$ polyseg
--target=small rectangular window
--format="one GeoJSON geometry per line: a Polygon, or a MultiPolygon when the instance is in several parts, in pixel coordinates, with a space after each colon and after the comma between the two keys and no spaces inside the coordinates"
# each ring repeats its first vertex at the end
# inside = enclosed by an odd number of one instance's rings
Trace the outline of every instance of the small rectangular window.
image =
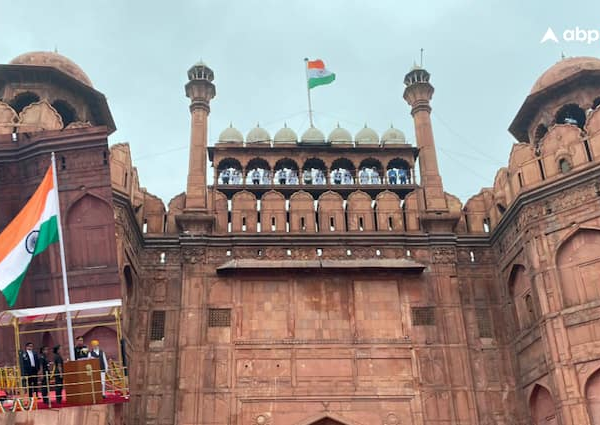
{"type": "Polygon", "coordinates": [[[434,326],[435,322],[434,307],[412,307],[411,310],[412,322],[413,326],[434,326]]]}
{"type": "Polygon", "coordinates": [[[246,217],[244,217],[246,216],[242,217],[242,231],[245,232],[247,228],[246,223],[246,217]]]}
{"type": "Polygon", "coordinates": [[[305,231],[306,229],[305,217],[301,217],[301,230],[305,231]]]}
{"type": "Polygon", "coordinates": [[[362,231],[364,230],[364,221],[363,217],[359,217],[359,230],[362,231]]]}
{"type": "Polygon", "coordinates": [[[275,217],[271,217],[271,231],[275,231],[276,229],[276,219],[275,217]]]}
{"type": "Polygon", "coordinates": [[[330,217],[330,231],[335,231],[335,221],[334,217],[330,217]]]}
{"type": "Polygon", "coordinates": [[[388,230],[393,230],[393,220],[392,216],[389,216],[388,219],[388,230]]]}
{"type": "Polygon", "coordinates": [[[520,188],[524,187],[523,186],[523,180],[522,175],[519,171],[518,175],[518,179],[520,188]]]}
{"type": "Polygon", "coordinates": [[[227,308],[210,308],[208,312],[208,327],[229,327],[231,324],[231,309],[227,308]]]}
{"type": "Polygon", "coordinates": [[[150,331],[149,336],[151,341],[160,341],[164,340],[165,330],[166,312],[163,310],[154,310],[151,316],[150,331]]]}

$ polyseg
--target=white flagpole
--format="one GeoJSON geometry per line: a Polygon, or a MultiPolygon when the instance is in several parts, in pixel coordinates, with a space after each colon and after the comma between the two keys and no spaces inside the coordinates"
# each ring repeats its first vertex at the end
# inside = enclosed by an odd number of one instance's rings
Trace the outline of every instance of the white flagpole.
{"type": "Polygon", "coordinates": [[[311,99],[309,83],[308,64],[308,58],[304,58],[305,63],[306,81],[307,88],[308,100],[308,105],[309,119],[311,128],[314,127],[312,113],[311,99]]]}
{"type": "Polygon", "coordinates": [[[69,347],[69,352],[71,360],[75,360],[74,339],[72,324],[71,313],[69,309],[70,303],[68,288],[66,267],[66,263],[62,230],[62,223],[60,209],[60,204],[58,188],[57,171],[54,151],[51,156],[54,186],[57,200],[58,210],[57,219],[58,223],[59,245],[60,251],[61,269],[64,297],[64,304],[66,308],[66,314],[67,328],[69,347]]]}

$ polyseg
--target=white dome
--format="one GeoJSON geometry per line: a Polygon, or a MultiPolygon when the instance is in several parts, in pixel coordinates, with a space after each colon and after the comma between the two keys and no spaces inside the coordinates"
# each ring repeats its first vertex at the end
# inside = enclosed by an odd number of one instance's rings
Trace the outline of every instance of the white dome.
{"type": "Polygon", "coordinates": [[[314,127],[311,127],[305,131],[302,136],[301,141],[304,143],[324,143],[325,141],[325,137],[323,133],[318,129],[314,127]]]}
{"type": "Polygon", "coordinates": [[[385,131],[381,138],[382,144],[406,144],[406,139],[404,134],[401,130],[394,128],[392,124],[389,129],[385,131]]]}
{"type": "Polygon", "coordinates": [[[220,133],[218,140],[219,143],[243,143],[243,136],[241,132],[237,129],[233,127],[231,123],[229,127],[228,127],[220,133]]]}
{"type": "Polygon", "coordinates": [[[285,126],[278,131],[277,132],[274,137],[274,143],[297,143],[298,139],[297,135],[292,129],[287,127],[287,124],[283,124],[285,126]]]}
{"type": "Polygon", "coordinates": [[[269,134],[264,128],[261,128],[258,123],[257,126],[251,130],[247,135],[246,140],[247,143],[268,143],[272,140],[269,134]]]}
{"type": "Polygon", "coordinates": [[[358,145],[379,145],[379,138],[376,132],[365,124],[364,128],[359,131],[355,136],[355,140],[358,145]]]}
{"type": "Polygon", "coordinates": [[[352,144],[352,137],[349,131],[345,129],[340,127],[338,122],[337,127],[330,133],[328,139],[331,144],[352,144]]]}

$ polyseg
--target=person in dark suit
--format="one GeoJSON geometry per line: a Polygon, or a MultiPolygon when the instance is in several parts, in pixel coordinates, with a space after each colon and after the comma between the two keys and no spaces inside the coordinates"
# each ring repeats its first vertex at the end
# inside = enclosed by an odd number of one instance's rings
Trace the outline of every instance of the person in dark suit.
{"type": "Polygon", "coordinates": [[[48,346],[43,346],[40,350],[40,354],[39,358],[40,364],[40,371],[42,375],[41,384],[41,392],[44,404],[48,404],[49,380],[51,369],[52,364],[50,356],[50,350],[48,346]]]}
{"type": "Polygon", "coordinates": [[[53,360],[54,364],[54,372],[55,386],[54,386],[56,397],[56,403],[61,404],[62,402],[63,382],[63,370],[64,362],[61,351],[61,345],[57,345],[53,348],[54,358],[53,360]]]}
{"type": "Polygon", "coordinates": [[[75,360],[84,359],[88,358],[88,347],[84,344],[84,340],[82,336],[78,336],[76,339],[76,345],[74,349],[75,356],[75,360]]]}
{"type": "Polygon", "coordinates": [[[34,352],[34,348],[33,343],[27,342],[25,345],[25,349],[20,352],[21,371],[23,378],[23,385],[27,385],[29,397],[32,397],[38,382],[38,375],[40,367],[40,360],[38,354],[34,352]]]}

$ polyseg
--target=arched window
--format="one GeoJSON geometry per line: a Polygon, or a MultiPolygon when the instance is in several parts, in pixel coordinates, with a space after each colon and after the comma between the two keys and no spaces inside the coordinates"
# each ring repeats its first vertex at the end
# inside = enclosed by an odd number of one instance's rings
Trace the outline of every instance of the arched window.
{"type": "Polygon", "coordinates": [[[299,168],[296,162],[289,158],[284,158],[277,161],[274,168],[274,184],[285,185],[295,185],[299,184],[299,176],[298,174],[299,168]]]}
{"type": "Polygon", "coordinates": [[[62,119],[64,127],[67,127],[71,123],[77,121],[77,117],[75,109],[67,102],[63,100],[56,100],[50,105],[58,112],[62,119]]]}
{"type": "Polygon", "coordinates": [[[345,158],[338,158],[332,162],[331,166],[330,175],[330,183],[335,184],[354,184],[355,169],[355,165],[349,159],[345,158]]]}
{"type": "Polygon", "coordinates": [[[217,169],[217,183],[226,185],[230,184],[237,185],[242,184],[243,177],[242,174],[242,168],[241,164],[237,159],[231,158],[226,158],[219,162],[217,169]]]}
{"type": "Polygon", "coordinates": [[[325,164],[321,159],[317,158],[311,158],[306,160],[302,168],[301,183],[308,185],[315,184],[319,185],[326,184],[327,168],[325,164]]]}
{"type": "Polygon", "coordinates": [[[533,322],[535,316],[532,316],[532,311],[534,314],[533,300],[531,297],[531,284],[528,277],[527,277],[525,268],[521,265],[515,265],[513,268],[508,282],[510,295],[513,303],[518,329],[522,330],[528,328],[533,322]]]}
{"type": "Polygon", "coordinates": [[[23,92],[14,97],[12,101],[9,102],[10,106],[18,113],[19,113],[27,106],[33,103],[40,101],[40,97],[36,94],[32,92],[23,92]]]}
{"type": "Polygon", "coordinates": [[[359,184],[381,184],[383,175],[383,167],[380,161],[376,159],[372,158],[368,158],[360,162],[359,168],[359,172],[358,176],[359,180],[359,184]]]}
{"type": "Polygon", "coordinates": [[[584,110],[575,104],[567,104],[560,108],[556,114],[555,120],[557,124],[568,124],[577,125],[578,127],[583,129],[583,127],[586,121],[586,116],[584,110]]]}
{"type": "Polygon", "coordinates": [[[265,159],[261,158],[254,158],[250,160],[246,166],[246,184],[272,184],[272,178],[271,169],[269,163],[265,159]]]}
{"type": "Polygon", "coordinates": [[[561,173],[565,174],[571,171],[571,165],[569,161],[565,158],[561,158],[559,161],[559,168],[561,173]]]}
{"type": "Polygon", "coordinates": [[[400,158],[395,158],[390,161],[387,166],[386,176],[388,184],[411,184],[411,172],[409,163],[405,160],[400,158]]]}

